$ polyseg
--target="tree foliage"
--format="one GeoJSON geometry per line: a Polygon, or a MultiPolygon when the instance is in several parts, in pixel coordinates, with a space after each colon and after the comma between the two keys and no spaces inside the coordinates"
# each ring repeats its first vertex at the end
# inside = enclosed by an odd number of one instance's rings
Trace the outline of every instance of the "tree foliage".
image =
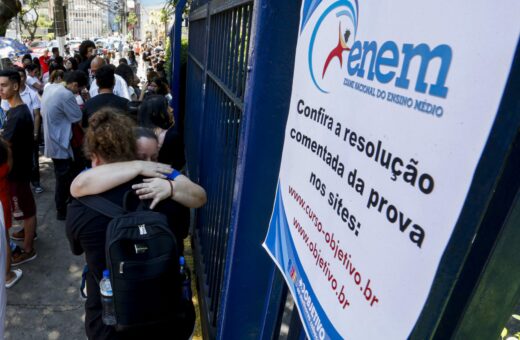
{"type": "Polygon", "coordinates": [[[35,39],[36,32],[38,28],[48,28],[52,26],[52,23],[49,18],[45,16],[38,13],[38,8],[45,0],[30,0],[26,1],[20,13],[20,22],[23,26],[29,33],[31,41],[35,39]]]}
{"type": "Polygon", "coordinates": [[[135,12],[130,12],[127,18],[127,24],[129,28],[133,27],[137,24],[138,20],[137,16],[135,12]]]}

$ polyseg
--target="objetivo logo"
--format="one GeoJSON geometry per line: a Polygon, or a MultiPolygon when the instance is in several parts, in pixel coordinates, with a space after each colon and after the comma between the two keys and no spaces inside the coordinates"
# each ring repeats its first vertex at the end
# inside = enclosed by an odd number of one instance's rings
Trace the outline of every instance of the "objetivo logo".
{"type": "Polygon", "coordinates": [[[453,53],[451,47],[446,44],[440,44],[433,48],[426,43],[404,43],[399,46],[398,42],[392,40],[384,41],[362,41],[356,40],[359,22],[359,8],[357,0],[305,0],[304,5],[301,33],[309,22],[311,17],[317,16],[317,20],[310,29],[310,35],[307,59],[310,76],[315,87],[322,93],[329,93],[332,79],[337,79],[338,69],[343,78],[358,78],[389,85],[406,90],[410,88],[416,92],[446,99],[449,89],[446,84],[453,53]]]}
{"type": "MultiPolygon", "coordinates": [[[[355,39],[358,25],[358,13],[359,9],[357,0],[353,2],[349,0],[338,0],[329,5],[320,15],[312,31],[308,53],[308,61],[310,74],[314,84],[321,92],[328,93],[322,82],[330,66],[332,61],[337,59],[341,68],[343,65],[343,53],[351,50],[350,46],[355,39]],[[337,44],[327,55],[325,62],[315,60],[315,43],[324,23],[329,20],[333,20],[337,23],[338,30],[336,34],[337,38],[337,44]],[[314,71],[315,65],[323,65],[318,74],[314,71]]],[[[304,20],[303,27],[321,1],[308,1],[305,6],[304,11],[306,17],[304,20]]]]}
{"type": "Polygon", "coordinates": [[[287,270],[289,271],[289,274],[293,282],[296,282],[297,278],[297,275],[295,267],[292,263],[292,260],[289,259],[287,266],[287,270]]]}

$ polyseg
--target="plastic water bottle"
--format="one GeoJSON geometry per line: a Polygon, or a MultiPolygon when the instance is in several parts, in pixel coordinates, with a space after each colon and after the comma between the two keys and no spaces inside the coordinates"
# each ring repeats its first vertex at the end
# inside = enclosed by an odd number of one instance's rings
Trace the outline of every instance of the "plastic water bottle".
{"type": "Polygon", "coordinates": [[[103,270],[103,277],[99,284],[100,288],[102,307],[102,320],[105,325],[115,325],[116,323],[115,313],[113,299],[113,294],[110,279],[110,274],[109,270],[103,270]]]}
{"type": "Polygon", "coordinates": [[[191,300],[192,298],[191,281],[191,275],[189,270],[190,269],[186,267],[185,260],[185,259],[182,255],[179,259],[180,269],[181,278],[182,282],[182,296],[184,300],[191,300]]]}

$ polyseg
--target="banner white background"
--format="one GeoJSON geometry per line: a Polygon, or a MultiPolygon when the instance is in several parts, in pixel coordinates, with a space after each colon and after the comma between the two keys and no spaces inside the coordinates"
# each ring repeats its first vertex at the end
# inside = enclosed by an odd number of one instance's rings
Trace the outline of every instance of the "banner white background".
{"type": "MultiPolygon", "coordinates": [[[[336,1],[322,1],[299,32],[292,95],[281,166],[279,187],[291,237],[308,280],[305,287],[314,293],[325,314],[340,334],[348,339],[372,339],[382,336],[389,339],[404,339],[409,335],[426,301],[441,257],[459,216],[500,102],[520,33],[520,2],[513,0],[499,1],[427,1],[359,1],[359,8],[348,17],[339,15],[346,8],[340,6],[326,13],[336,1]],[[347,47],[352,48],[354,41],[376,43],[378,48],[390,40],[399,48],[397,67],[381,66],[381,72],[397,72],[389,83],[367,80],[372,54],[367,52],[364,77],[348,74],[349,52],[342,52],[342,66],[338,57],[332,58],[322,78],[326,60],[347,28],[352,31],[347,47]],[[404,44],[427,44],[431,50],[441,45],[449,45],[452,53],[445,85],[449,90],[445,98],[429,95],[428,90],[437,80],[442,59],[434,57],[428,65],[425,80],[428,86],[425,94],[415,90],[422,57],[412,58],[407,78],[410,82],[408,89],[394,86],[404,64],[404,44]],[[359,137],[372,142],[402,160],[402,173],[393,180],[393,173],[361,149],[359,137]],[[332,130],[299,112],[304,108],[319,110],[332,118],[332,130]],[[344,165],[343,175],[333,168],[317,150],[317,145],[326,146],[331,155],[344,165]],[[420,174],[429,174],[435,180],[432,193],[423,193],[418,186],[420,174]],[[442,115],[430,114],[417,109],[416,100],[442,107],[442,115]],[[411,164],[418,169],[417,181],[412,185],[403,179],[403,174],[411,164]],[[411,108],[388,100],[389,93],[412,99],[411,108]],[[356,169],[358,192],[348,182],[349,173],[356,169]],[[342,221],[343,207],[348,209],[347,222],[342,221]],[[341,293],[349,301],[347,306],[339,301],[341,293]],[[420,243],[418,232],[414,225],[425,232],[420,243]],[[342,207],[334,206],[335,198],[342,199],[342,207]],[[309,149],[305,138],[317,144],[309,149]],[[350,144],[352,131],[356,133],[356,141],[350,144]],[[376,97],[385,91],[386,98],[376,97]],[[344,141],[346,129],[351,130],[344,141]],[[359,179],[365,184],[362,191],[359,179]],[[316,39],[311,47],[313,33],[316,39]],[[319,219],[321,230],[316,226],[319,219]]],[[[276,256],[266,243],[267,249],[276,261],[276,256]]],[[[362,61],[354,61],[350,64],[353,68],[362,61]]]]}

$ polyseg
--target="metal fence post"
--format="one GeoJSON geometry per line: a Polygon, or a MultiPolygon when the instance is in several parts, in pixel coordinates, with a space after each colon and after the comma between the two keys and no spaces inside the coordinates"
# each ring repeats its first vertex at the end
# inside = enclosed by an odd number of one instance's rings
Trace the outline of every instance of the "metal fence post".
{"type": "Polygon", "coordinates": [[[240,141],[231,224],[228,239],[227,261],[217,327],[219,339],[257,339],[273,332],[265,327],[274,327],[275,322],[266,322],[267,311],[279,308],[279,299],[269,300],[278,294],[273,290],[280,290],[284,287],[278,283],[279,287],[272,287],[273,277],[276,269],[261,246],[266,234],[276,188],[286,119],[288,113],[299,15],[299,1],[258,0],[254,4],[254,12],[246,93],[244,103],[243,127],[240,136],[240,141]]]}
{"type": "Polygon", "coordinates": [[[175,19],[170,32],[171,63],[172,69],[171,80],[171,91],[174,99],[173,102],[174,117],[176,122],[179,122],[179,105],[180,81],[181,51],[182,15],[186,4],[186,0],[180,0],[175,7],[175,19]]]}

